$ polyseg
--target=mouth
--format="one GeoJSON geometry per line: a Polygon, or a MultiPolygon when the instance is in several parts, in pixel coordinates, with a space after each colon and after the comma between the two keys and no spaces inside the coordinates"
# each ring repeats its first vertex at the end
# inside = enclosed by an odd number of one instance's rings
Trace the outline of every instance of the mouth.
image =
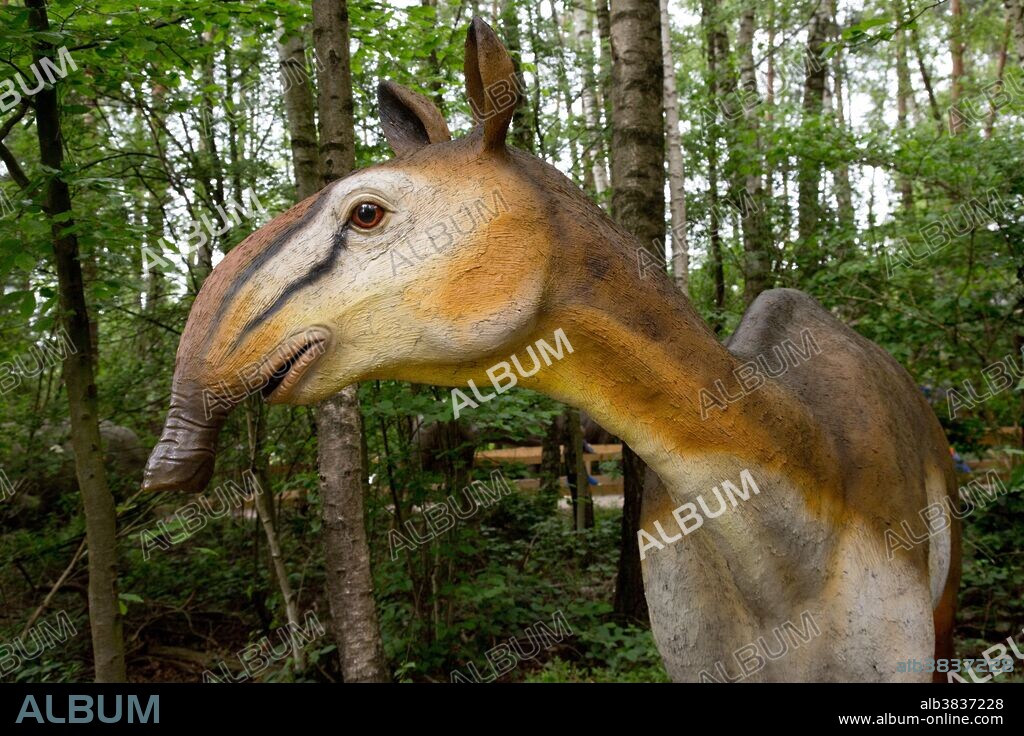
{"type": "MultiPolygon", "coordinates": [[[[329,337],[323,330],[310,330],[300,336],[302,340],[295,349],[285,353],[285,358],[276,364],[271,363],[272,368],[261,391],[264,400],[270,403],[281,403],[287,401],[307,374],[315,361],[325,353],[329,337]]],[[[282,345],[277,352],[285,350],[286,346],[282,345]]]]}

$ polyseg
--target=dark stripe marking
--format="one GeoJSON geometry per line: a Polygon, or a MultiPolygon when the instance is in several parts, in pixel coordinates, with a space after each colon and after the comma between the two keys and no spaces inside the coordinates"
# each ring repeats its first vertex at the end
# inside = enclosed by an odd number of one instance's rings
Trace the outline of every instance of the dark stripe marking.
{"type": "Polygon", "coordinates": [[[349,225],[347,221],[340,230],[336,232],[332,240],[331,247],[325,258],[313,265],[303,277],[289,285],[270,306],[249,322],[236,338],[231,348],[232,352],[237,349],[242,341],[253,329],[262,324],[279,311],[290,297],[300,290],[317,282],[330,273],[333,269],[341,253],[345,248],[349,225]]]}
{"type": "MultiPolygon", "coordinates": [[[[320,191],[318,197],[300,217],[290,224],[250,261],[232,281],[221,300],[218,312],[219,317],[223,318],[232,302],[244,285],[286,245],[297,233],[310,224],[310,218],[318,214],[328,203],[330,199],[327,195],[337,182],[334,182],[320,191]]],[[[204,348],[208,347],[216,331],[212,329],[207,335],[204,348]]]]}

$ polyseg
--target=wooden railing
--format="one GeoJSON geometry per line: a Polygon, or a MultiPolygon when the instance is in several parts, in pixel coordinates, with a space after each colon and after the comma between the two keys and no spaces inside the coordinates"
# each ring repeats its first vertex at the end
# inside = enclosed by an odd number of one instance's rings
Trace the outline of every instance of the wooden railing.
{"type": "MultiPolygon", "coordinates": [[[[505,465],[523,465],[537,473],[541,466],[543,448],[539,446],[528,446],[486,450],[478,450],[475,454],[475,465],[480,468],[497,467],[505,465]]],[[[591,493],[598,496],[621,495],[623,491],[622,477],[613,478],[609,475],[596,473],[593,464],[597,462],[622,460],[622,444],[591,445],[593,452],[584,453],[584,462],[592,477],[598,481],[598,485],[590,487],[591,493]]],[[[982,475],[994,469],[1002,479],[1008,479],[1012,470],[1019,462],[1018,457],[1003,453],[995,454],[989,453],[982,459],[966,458],[973,475],[982,475]]],[[[982,442],[986,447],[1020,447],[1021,429],[1016,427],[1003,427],[989,433],[982,442]]],[[[536,477],[516,479],[517,486],[523,491],[534,492],[539,488],[540,480],[536,477]]],[[[270,472],[273,477],[287,472],[289,466],[271,466],[270,472]]],[[[569,489],[565,476],[560,478],[560,485],[567,495],[569,489]]],[[[297,471],[310,470],[307,465],[295,466],[297,471]]],[[[564,455],[564,448],[560,446],[560,457],[564,455]]]]}
{"type": "MultiPolygon", "coordinates": [[[[478,467],[492,464],[509,464],[516,463],[528,466],[540,466],[542,458],[542,447],[524,447],[506,448],[494,450],[480,450],[475,453],[475,461],[478,467]]],[[[584,461],[589,465],[592,461],[621,460],[622,444],[609,444],[607,445],[592,445],[594,453],[584,453],[584,461]]],[[[560,446],[560,456],[564,456],[564,448],[560,446]]]]}
{"type": "MultiPolygon", "coordinates": [[[[593,472],[593,462],[620,460],[622,455],[622,444],[608,444],[606,445],[592,445],[593,452],[584,453],[584,464],[598,484],[589,486],[593,496],[616,496],[623,494],[623,479],[593,472]]],[[[477,451],[475,455],[475,463],[477,467],[498,466],[508,464],[520,464],[538,470],[541,464],[543,448],[530,446],[477,451]]],[[[521,491],[533,492],[539,489],[540,478],[525,478],[514,481],[521,491]]],[[[568,480],[563,476],[559,480],[564,495],[568,495],[568,480]]],[[[560,457],[564,457],[564,447],[560,447],[560,457]]]]}

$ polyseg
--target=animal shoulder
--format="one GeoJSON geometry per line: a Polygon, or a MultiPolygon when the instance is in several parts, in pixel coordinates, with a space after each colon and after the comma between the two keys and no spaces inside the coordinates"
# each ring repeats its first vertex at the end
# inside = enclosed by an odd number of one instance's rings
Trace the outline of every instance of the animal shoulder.
{"type": "Polygon", "coordinates": [[[725,342],[726,347],[737,357],[753,358],[789,341],[795,341],[799,344],[809,340],[818,345],[848,342],[863,344],[867,341],[836,318],[812,297],[801,291],[793,289],[780,288],[763,291],[748,308],[736,330],[725,342]]]}

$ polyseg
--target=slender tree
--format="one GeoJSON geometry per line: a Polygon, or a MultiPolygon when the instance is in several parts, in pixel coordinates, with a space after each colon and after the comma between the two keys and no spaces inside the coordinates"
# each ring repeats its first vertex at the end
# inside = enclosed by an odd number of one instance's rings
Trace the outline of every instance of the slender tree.
{"type": "MultiPolygon", "coordinates": [[[[88,603],[96,682],[126,682],[126,669],[118,588],[115,502],[107,483],[98,416],[99,405],[93,365],[93,336],[86,297],[70,192],[63,178],[63,142],[60,105],[55,85],[45,85],[34,96],[40,163],[48,172],[43,190],[43,208],[50,221],[64,327],[75,349],[64,357],[63,371],[68,401],[76,474],[84,505],[88,554],[88,603]]],[[[45,0],[27,0],[30,27],[36,34],[35,61],[38,66],[45,58],[52,67],[54,47],[46,38],[52,36],[45,0]]]]}
{"type": "Polygon", "coordinates": [[[612,95],[611,89],[612,81],[612,60],[609,0],[594,0],[596,19],[597,17],[599,78],[601,92],[600,97],[603,103],[605,124],[611,125],[612,95]]]}
{"type": "MultiPolygon", "coordinates": [[[[205,201],[207,205],[219,204],[222,212],[225,202],[223,168],[217,141],[217,119],[212,91],[218,87],[215,69],[217,49],[213,41],[214,35],[213,29],[201,33],[203,52],[201,67],[202,93],[199,106],[200,122],[197,132],[199,143],[199,158],[196,168],[196,176],[202,186],[205,201]]],[[[200,244],[195,253],[195,266],[192,283],[197,293],[213,268],[213,256],[216,238],[211,237],[200,244]]]]}
{"type": "Polygon", "coordinates": [[[701,0],[701,24],[704,38],[707,69],[706,80],[706,95],[707,105],[704,109],[703,122],[707,148],[708,196],[707,200],[709,215],[708,234],[715,307],[711,320],[712,327],[716,333],[721,330],[725,299],[724,263],[721,230],[721,210],[718,191],[719,173],[718,143],[719,129],[717,118],[721,101],[719,97],[719,50],[717,22],[718,11],[717,0],[701,0]]]}
{"type": "MultiPolygon", "coordinates": [[[[504,0],[501,7],[500,16],[501,26],[508,50],[513,60],[517,83],[520,90],[526,90],[525,79],[522,70],[522,46],[520,28],[516,2],[512,0],[504,0]]],[[[519,149],[534,152],[534,144],[535,122],[533,116],[533,110],[525,93],[518,96],[510,134],[510,143],[519,149]]]]}
{"type": "MultiPolygon", "coordinates": [[[[853,196],[849,165],[841,153],[832,169],[837,207],[837,214],[839,229],[839,251],[836,255],[841,261],[851,255],[855,244],[854,238],[856,229],[853,196]]],[[[848,127],[844,97],[845,75],[845,57],[840,46],[832,59],[832,75],[834,82],[834,93],[833,98],[835,119],[838,130],[844,134],[848,133],[848,127]]],[[[834,40],[839,37],[835,0],[828,0],[832,16],[830,34],[834,40]]]]}
{"type": "Polygon", "coordinates": [[[590,175],[597,200],[602,203],[608,187],[608,177],[605,160],[604,139],[600,126],[600,113],[597,83],[593,69],[594,62],[593,51],[593,25],[590,12],[583,0],[576,0],[573,6],[574,48],[578,64],[581,68],[581,97],[585,123],[588,135],[584,149],[584,159],[589,162],[590,175]]]}
{"type": "Polygon", "coordinates": [[[663,100],[665,116],[667,165],[671,222],[672,262],[673,278],[684,295],[689,293],[689,251],[687,229],[685,187],[685,168],[680,130],[679,101],[677,89],[674,56],[672,50],[671,25],[667,0],[659,0],[663,68],[663,100]]]}
{"type": "MultiPolygon", "coordinates": [[[[904,135],[908,130],[908,121],[909,109],[913,94],[908,57],[907,31],[900,25],[896,32],[896,38],[897,104],[897,130],[904,135]]],[[[909,214],[913,208],[913,190],[911,178],[905,174],[900,174],[899,179],[902,209],[909,214]]],[[[897,19],[902,19],[902,0],[894,0],[894,13],[897,19]]]]}
{"type": "Polygon", "coordinates": [[[1020,0],[1004,0],[1008,19],[1011,29],[1011,34],[1019,65],[1024,65],[1024,3],[1020,0]]]}
{"type": "Polygon", "coordinates": [[[928,69],[918,32],[915,24],[909,24],[910,36],[923,86],[926,92],[931,114],[941,133],[944,129],[945,124],[938,105],[932,82],[931,74],[928,69]]]}
{"type": "Polygon", "coordinates": [[[748,305],[763,291],[770,286],[772,257],[771,235],[767,215],[768,206],[763,174],[764,167],[763,146],[759,122],[762,109],[756,78],[753,50],[755,23],[754,6],[748,5],[743,9],[737,40],[737,51],[740,63],[738,104],[740,109],[734,117],[737,128],[733,136],[732,152],[734,175],[734,190],[739,192],[737,204],[743,233],[745,267],[744,300],[748,305]]]}
{"type": "MultiPolygon", "coordinates": [[[[558,13],[556,4],[552,3],[550,7],[552,12],[552,22],[556,43],[554,55],[557,60],[556,72],[558,85],[565,108],[564,114],[560,109],[556,111],[556,116],[565,127],[572,128],[575,123],[573,109],[573,103],[574,99],[568,76],[567,66],[565,60],[567,46],[564,37],[566,31],[563,27],[563,22],[558,13]]],[[[579,142],[574,135],[568,139],[569,155],[572,175],[577,182],[582,182],[589,176],[584,165],[585,159],[581,156],[579,142]]]]}
{"type": "MultiPolygon", "coordinates": [[[[351,386],[318,406],[317,413],[319,461],[323,507],[328,590],[334,633],[341,654],[343,676],[347,682],[378,682],[387,680],[373,588],[363,506],[362,423],[356,386],[351,386]]],[[[323,68],[319,76],[318,103],[323,186],[342,177],[354,169],[354,119],[349,50],[349,24],[346,0],[313,0],[314,45],[323,68]]]]}
{"type": "MultiPolygon", "coordinates": [[[[429,79],[428,87],[431,91],[431,98],[443,115],[445,108],[442,85],[444,74],[436,48],[432,45],[427,57],[426,67],[429,79]]],[[[436,33],[439,9],[438,0],[420,0],[421,6],[432,8],[433,12],[430,22],[431,33],[436,33]]]]}
{"type": "Polygon", "coordinates": [[[950,39],[951,61],[949,128],[951,134],[956,135],[963,131],[966,125],[966,120],[960,108],[960,102],[963,92],[964,62],[963,17],[961,0],[950,0],[950,39]]]}
{"type": "MultiPolygon", "coordinates": [[[[305,42],[301,34],[297,33],[280,38],[277,46],[284,93],[285,108],[298,200],[303,200],[319,191],[322,175],[315,116],[315,102],[307,64],[305,42]]],[[[279,32],[283,32],[283,26],[279,26],[279,32]]]]}
{"type": "Polygon", "coordinates": [[[574,529],[580,531],[594,526],[593,498],[590,491],[584,456],[585,452],[580,411],[568,406],[563,414],[564,422],[564,467],[572,503],[574,529]]]}
{"type": "MultiPolygon", "coordinates": [[[[829,3],[823,0],[813,14],[808,30],[808,40],[804,55],[805,61],[802,109],[805,135],[812,136],[820,123],[824,101],[827,67],[823,54],[831,21],[829,3]]],[[[820,188],[821,178],[821,164],[813,155],[805,154],[800,157],[797,175],[798,201],[798,234],[800,246],[798,260],[806,275],[811,275],[817,270],[821,256],[818,240],[818,230],[822,215],[820,188]]]]}
{"type": "Polygon", "coordinates": [[[1012,26],[1012,20],[1007,13],[1003,37],[999,49],[996,71],[996,81],[993,93],[989,99],[989,110],[986,119],[984,134],[987,139],[992,137],[997,109],[997,100],[1003,89],[1006,65],[1009,54],[1009,43],[1012,26]]]}
{"type": "MultiPolygon", "coordinates": [[[[665,140],[662,116],[663,98],[660,9],[658,0],[612,0],[610,22],[612,61],[612,150],[611,161],[612,213],[616,220],[637,238],[641,246],[660,259],[664,255],[656,252],[665,235],[664,168],[665,140]]],[[[625,443],[623,449],[624,503],[622,527],[622,544],[615,597],[615,610],[618,615],[644,620],[647,615],[637,543],[645,465],[625,443]]]]}

